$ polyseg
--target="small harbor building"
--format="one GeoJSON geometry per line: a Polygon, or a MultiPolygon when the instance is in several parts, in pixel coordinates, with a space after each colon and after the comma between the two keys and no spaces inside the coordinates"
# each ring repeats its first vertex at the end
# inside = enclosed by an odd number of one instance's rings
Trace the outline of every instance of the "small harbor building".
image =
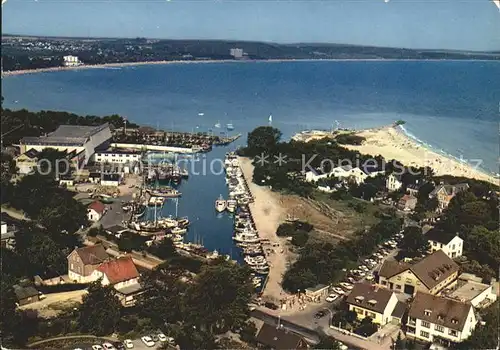
{"type": "Polygon", "coordinates": [[[96,149],[106,147],[109,143],[112,137],[110,128],[108,123],[98,126],[61,125],[53,132],[45,136],[35,137],[25,137],[20,140],[20,147],[21,155],[32,149],[39,152],[46,148],[52,148],[69,153],[74,152],[86,165],[94,154],[96,149]]]}
{"type": "Polygon", "coordinates": [[[96,222],[100,220],[104,214],[106,209],[104,204],[102,202],[98,201],[93,201],[87,208],[87,216],[89,221],[96,222]]]}
{"type": "Polygon", "coordinates": [[[130,164],[136,162],[140,162],[142,155],[140,151],[136,150],[127,150],[113,149],[115,150],[96,151],[94,158],[95,162],[98,163],[124,164],[128,163],[130,164]]]}

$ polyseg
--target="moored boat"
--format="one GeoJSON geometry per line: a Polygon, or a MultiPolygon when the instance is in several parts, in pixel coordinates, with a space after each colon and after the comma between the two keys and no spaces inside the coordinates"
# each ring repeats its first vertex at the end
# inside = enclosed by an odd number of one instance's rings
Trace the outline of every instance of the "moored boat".
{"type": "Polygon", "coordinates": [[[226,199],[225,201],[222,196],[221,194],[218,199],[215,202],[215,207],[216,211],[221,212],[222,212],[226,209],[227,205],[226,199]]]}

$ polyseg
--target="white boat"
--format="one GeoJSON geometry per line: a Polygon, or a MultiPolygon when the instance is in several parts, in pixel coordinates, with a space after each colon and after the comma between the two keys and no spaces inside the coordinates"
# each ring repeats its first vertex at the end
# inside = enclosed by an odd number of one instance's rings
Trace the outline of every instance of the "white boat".
{"type": "Polygon", "coordinates": [[[186,233],[187,231],[187,229],[185,228],[176,227],[172,229],[171,228],[171,233],[177,235],[181,235],[186,233]]]}
{"type": "Polygon", "coordinates": [[[198,116],[204,116],[204,114],[205,113],[202,112],[198,113],[198,116]]]}
{"type": "Polygon", "coordinates": [[[236,242],[247,243],[255,243],[260,242],[260,238],[256,234],[240,233],[236,233],[236,234],[233,238],[236,242]]]}
{"type": "Polygon", "coordinates": [[[222,212],[226,209],[227,205],[226,199],[225,201],[222,196],[221,194],[220,196],[215,202],[215,207],[216,211],[221,212],[222,212]]]}
{"type": "Polygon", "coordinates": [[[237,201],[233,199],[229,199],[228,201],[227,199],[227,210],[232,213],[233,212],[236,210],[237,205],[237,201]]]}
{"type": "Polygon", "coordinates": [[[221,128],[221,125],[219,121],[213,126],[216,128],[221,128]]]}
{"type": "Polygon", "coordinates": [[[226,126],[228,131],[230,131],[234,130],[234,127],[232,123],[228,123],[226,126]]]}

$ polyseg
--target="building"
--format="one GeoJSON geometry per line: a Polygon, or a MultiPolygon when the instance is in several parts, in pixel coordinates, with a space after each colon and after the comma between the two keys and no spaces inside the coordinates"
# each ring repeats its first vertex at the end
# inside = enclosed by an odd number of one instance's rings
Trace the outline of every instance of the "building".
{"type": "Polygon", "coordinates": [[[432,253],[438,250],[441,250],[452,259],[463,255],[463,241],[458,234],[451,234],[436,228],[433,228],[425,234],[429,242],[429,253],[432,253]]]}
{"type": "Polygon", "coordinates": [[[114,150],[100,151],[96,151],[94,158],[95,162],[100,163],[126,164],[131,164],[136,162],[137,163],[141,161],[142,156],[141,152],[132,150],[122,150],[116,149],[114,150]]]}
{"type": "Polygon", "coordinates": [[[456,280],[458,276],[459,266],[441,250],[439,250],[412,265],[405,263],[399,263],[393,260],[388,260],[384,262],[379,271],[379,284],[388,289],[407,294],[413,295],[418,291],[434,294],[438,293],[446,287],[450,287],[456,280]]]}
{"type": "Polygon", "coordinates": [[[120,174],[114,173],[103,173],[101,179],[100,184],[103,186],[109,186],[116,187],[120,185],[122,181],[122,177],[120,174]]]}
{"type": "Polygon", "coordinates": [[[92,278],[94,281],[102,278],[102,285],[105,286],[110,285],[117,289],[130,286],[131,285],[138,284],[140,275],[131,257],[123,257],[112,260],[109,260],[102,263],[93,271],[92,278]]]}
{"type": "Polygon", "coordinates": [[[92,275],[95,269],[102,263],[106,261],[110,258],[105,249],[102,245],[98,244],[98,245],[83,247],[74,249],[67,258],[68,262],[68,276],[70,280],[80,283],[89,283],[94,280],[92,275]]]}
{"type": "Polygon", "coordinates": [[[471,304],[476,308],[483,308],[487,307],[496,301],[497,297],[492,284],[483,284],[481,278],[465,273],[463,273],[458,277],[457,284],[452,288],[444,290],[441,294],[442,296],[462,302],[471,304]]]}
{"type": "Polygon", "coordinates": [[[57,130],[45,136],[37,137],[25,137],[20,140],[20,152],[25,154],[27,150],[33,149],[39,152],[46,148],[52,148],[69,153],[75,152],[76,157],[86,164],[91,158],[97,148],[107,147],[112,137],[109,125],[106,123],[99,126],[89,126],[63,125],[59,126],[57,130]]]}
{"type": "Polygon", "coordinates": [[[389,192],[391,192],[398,191],[402,186],[403,185],[402,180],[402,176],[399,174],[397,174],[393,173],[388,176],[386,180],[386,187],[389,192]]]}
{"type": "Polygon", "coordinates": [[[286,329],[276,327],[276,326],[265,323],[264,322],[256,336],[256,341],[259,348],[273,349],[280,350],[286,350],[307,349],[308,345],[304,338],[300,335],[286,329]]]}
{"type": "Polygon", "coordinates": [[[457,194],[461,192],[465,191],[469,189],[469,185],[466,183],[462,183],[454,185],[440,184],[429,194],[429,198],[437,198],[438,204],[438,210],[441,211],[447,208],[452,198],[457,194]]]}
{"type": "Polygon", "coordinates": [[[96,222],[100,220],[104,214],[106,210],[105,206],[102,202],[98,201],[93,201],[87,208],[87,216],[89,221],[96,222]]]}
{"type": "Polygon", "coordinates": [[[14,158],[19,174],[25,175],[32,174],[36,170],[38,163],[38,156],[39,152],[32,148],[26,152],[14,158]]]}
{"type": "Polygon", "coordinates": [[[358,167],[354,168],[350,165],[344,165],[333,168],[330,172],[324,173],[319,170],[306,172],[305,177],[306,182],[314,182],[323,179],[332,177],[344,181],[348,181],[350,180],[358,184],[364,183],[365,180],[369,177],[374,177],[381,173],[380,171],[377,171],[367,167],[366,166],[364,170],[358,167]]]}
{"type": "MultiPolygon", "coordinates": [[[[388,323],[393,322],[392,314],[398,304],[398,300],[396,295],[394,292],[376,285],[372,285],[365,283],[356,283],[347,298],[346,301],[349,306],[349,310],[356,312],[357,318],[361,320],[367,317],[371,318],[373,322],[383,326],[388,323]]],[[[401,314],[398,321],[393,321],[396,323],[400,322],[402,315],[401,314]]]]}
{"type": "Polygon", "coordinates": [[[63,62],[64,66],[69,67],[78,66],[82,64],[82,63],[77,56],[67,55],[68,56],[63,56],[63,62]]]}
{"type": "Polygon", "coordinates": [[[233,56],[234,59],[239,59],[243,58],[244,54],[244,53],[243,49],[239,48],[231,48],[230,51],[230,55],[233,56]]]}
{"type": "Polygon", "coordinates": [[[2,221],[1,224],[1,247],[13,250],[15,247],[15,238],[16,228],[8,225],[6,222],[2,221]]]}
{"type": "Polygon", "coordinates": [[[478,322],[473,307],[470,303],[465,303],[425,293],[418,292],[415,297],[410,307],[407,324],[407,336],[423,341],[440,343],[448,346],[452,343],[458,343],[468,338],[471,334],[478,322]]]}
{"type": "Polygon", "coordinates": [[[312,301],[318,301],[323,298],[328,296],[329,292],[329,286],[322,284],[318,284],[317,286],[310,288],[305,289],[305,297],[312,301]]]}
{"type": "Polygon", "coordinates": [[[398,202],[397,207],[399,210],[406,211],[414,211],[417,203],[417,198],[411,195],[407,194],[405,194],[398,202]]]}
{"type": "Polygon", "coordinates": [[[39,301],[40,299],[40,294],[33,286],[29,285],[25,286],[21,285],[15,285],[13,286],[15,297],[16,295],[17,303],[20,306],[28,304],[39,301]]]}

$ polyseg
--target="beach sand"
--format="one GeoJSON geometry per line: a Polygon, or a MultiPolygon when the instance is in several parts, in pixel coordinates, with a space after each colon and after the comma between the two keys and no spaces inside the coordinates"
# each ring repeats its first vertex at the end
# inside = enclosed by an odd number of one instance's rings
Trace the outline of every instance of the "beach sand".
{"type": "Polygon", "coordinates": [[[279,244],[279,247],[273,247],[274,253],[266,254],[266,257],[270,266],[270,271],[267,284],[263,292],[263,297],[278,301],[287,295],[283,290],[281,284],[283,276],[287,269],[287,263],[289,259],[289,255],[286,239],[276,235],[277,228],[285,219],[285,213],[280,203],[279,194],[274,193],[267,187],[259,186],[252,182],[253,171],[254,167],[251,159],[239,157],[239,160],[242,171],[251,192],[255,200],[249,206],[255,221],[256,227],[261,238],[269,240],[273,244],[279,244]]]}
{"type": "Polygon", "coordinates": [[[387,127],[360,131],[356,134],[366,139],[361,146],[345,145],[349,149],[358,151],[363,154],[375,155],[381,155],[387,160],[395,159],[407,166],[428,166],[434,170],[435,175],[451,175],[459,177],[467,177],[490,182],[499,186],[499,180],[471,165],[443,155],[426,148],[410,138],[396,127],[387,127]]]}

